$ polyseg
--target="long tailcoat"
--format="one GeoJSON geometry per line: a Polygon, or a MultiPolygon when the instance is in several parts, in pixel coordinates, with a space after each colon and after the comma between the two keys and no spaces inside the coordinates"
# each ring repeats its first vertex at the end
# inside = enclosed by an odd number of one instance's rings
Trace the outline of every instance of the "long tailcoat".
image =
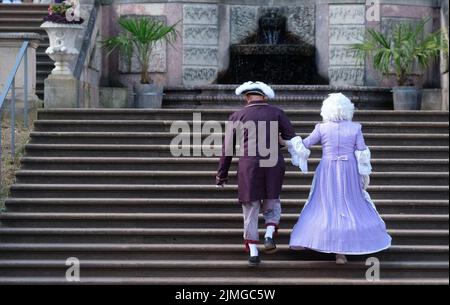
{"type": "Polygon", "coordinates": [[[262,167],[260,163],[261,159],[268,159],[265,154],[260,152],[258,148],[259,139],[265,137],[260,133],[265,132],[266,142],[267,149],[270,144],[270,122],[278,122],[278,132],[284,140],[290,140],[296,136],[295,131],[290,121],[283,110],[268,104],[263,101],[256,101],[249,104],[241,110],[232,114],[229,118],[229,122],[236,123],[241,122],[240,126],[249,126],[244,123],[255,123],[257,136],[253,135],[249,135],[249,130],[245,127],[241,129],[242,139],[237,139],[236,134],[236,129],[231,130],[227,129],[218,171],[217,180],[226,182],[233,156],[229,154],[230,148],[232,152],[236,144],[244,143],[244,154],[240,154],[238,172],[239,202],[244,203],[267,199],[279,199],[285,173],[285,165],[284,158],[280,150],[277,137],[275,150],[277,161],[275,166],[271,167],[262,167]],[[249,148],[256,140],[256,154],[252,153],[249,154],[249,148]],[[260,126],[261,122],[265,123],[266,128],[261,130],[260,126]]]}

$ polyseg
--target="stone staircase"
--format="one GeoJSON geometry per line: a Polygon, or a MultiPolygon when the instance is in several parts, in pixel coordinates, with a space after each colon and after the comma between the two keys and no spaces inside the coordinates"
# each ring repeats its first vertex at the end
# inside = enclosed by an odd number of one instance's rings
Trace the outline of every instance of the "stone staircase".
{"type": "Polygon", "coordinates": [[[43,19],[47,14],[48,4],[0,4],[0,32],[29,32],[41,34],[42,39],[36,52],[36,74],[36,94],[42,101],[44,96],[44,81],[48,76],[54,67],[53,61],[49,58],[45,52],[49,45],[48,37],[45,31],[39,27],[43,23],[43,19]]]}
{"type": "MultiPolygon", "coordinates": [[[[170,126],[174,120],[192,121],[193,109],[136,110],[41,110],[39,114],[10,198],[6,202],[7,212],[0,216],[0,283],[41,284],[65,284],[66,258],[75,257],[81,261],[81,279],[84,284],[126,283],[131,284],[370,284],[365,278],[365,257],[351,257],[348,266],[336,266],[332,256],[309,252],[291,252],[287,247],[289,234],[308,195],[313,174],[302,175],[293,166],[288,166],[283,198],[284,215],[278,241],[281,250],[273,256],[264,255],[262,267],[255,269],[247,268],[247,255],[243,252],[241,207],[236,202],[236,163],[232,169],[230,186],[223,190],[216,189],[214,182],[217,158],[195,157],[172,157],[169,147],[172,137],[170,126]]],[[[448,284],[449,227],[448,222],[449,161],[448,112],[400,112],[371,110],[357,112],[355,120],[362,122],[368,143],[372,148],[374,173],[370,192],[393,237],[393,246],[390,250],[374,255],[381,260],[381,281],[375,284],[448,284]]],[[[301,136],[309,133],[320,119],[318,110],[294,110],[286,111],[301,136]]],[[[202,120],[226,120],[232,109],[206,109],[200,109],[202,120]]],[[[321,149],[314,147],[311,164],[312,170],[318,165],[321,149]]]]}

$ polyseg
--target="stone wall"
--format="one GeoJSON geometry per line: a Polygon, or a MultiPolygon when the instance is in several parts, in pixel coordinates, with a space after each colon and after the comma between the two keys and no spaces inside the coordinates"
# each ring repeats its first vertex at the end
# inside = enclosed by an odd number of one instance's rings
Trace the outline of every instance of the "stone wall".
{"type": "MultiPolygon", "coordinates": [[[[441,69],[442,97],[442,109],[449,110],[449,59],[448,54],[446,55],[442,54],[441,59],[441,64],[440,71],[441,69]]],[[[441,16],[441,25],[444,31],[444,35],[448,42],[449,36],[449,1],[442,1],[441,16]]]]}
{"type": "MultiPolygon", "coordinates": [[[[396,23],[405,20],[415,22],[427,16],[433,17],[435,22],[430,24],[428,31],[438,28],[440,17],[440,0],[379,0],[380,6],[373,6],[372,1],[360,0],[238,0],[169,0],[104,0],[102,35],[107,36],[118,32],[116,21],[122,15],[140,15],[164,18],[168,25],[180,21],[178,29],[181,35],[174,45],[161,45],[154,55],[150,71],[155,82],[168,86],[191,85],[201,85],[214,83],[219,75],[229,68],[229,45],[241,42],[257,31],[259,17],[267,8],[276,6],[282,10],[288,19],[288,31],[300,36],[304,41],[316,45],[316,63],[318,72],[322,78],[329,81],[331,85],[354,85],[391,86],[395,85],[395,77],[383,77],[376,73],[370,63],[356,60],[354,53],[348,50],[349,45],[362,39],[366,28],[371,27],[388,32],[396,23]],[[369,10],[371,14],[368,19],[369,10]]],[[[130,69],[125,68],[123,62],[116,56],[111,56],[103,61],[104,84],[124,84],[128,86],[139,79],[138,70],[135,61],[130,69]]],[[[417,84],[433,87],[439,86],[440,80],[436,71],[439,67],[435,66],[429,71],[425,71],[425,77],[421,77],[423,71],[419,71],[413,77],[417,84]]]]}

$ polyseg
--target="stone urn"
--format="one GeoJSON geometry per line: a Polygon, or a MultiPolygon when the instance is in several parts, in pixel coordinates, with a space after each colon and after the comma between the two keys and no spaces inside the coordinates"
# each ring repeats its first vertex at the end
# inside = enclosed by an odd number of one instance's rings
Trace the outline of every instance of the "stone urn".
{"type": "Polygon", "coordinates": [[[71,67],[72,63],[79,53],[75,46],[77,38],[83,29],[82,25],[76,24],[66,24],[50,22],[44,22],[41,26],[48,34],[50,42],[50,46],[47,48],[46,53],[51,59],[55,61],[55,67],[52,71],[52,75],[72,75],[71,67]]]}

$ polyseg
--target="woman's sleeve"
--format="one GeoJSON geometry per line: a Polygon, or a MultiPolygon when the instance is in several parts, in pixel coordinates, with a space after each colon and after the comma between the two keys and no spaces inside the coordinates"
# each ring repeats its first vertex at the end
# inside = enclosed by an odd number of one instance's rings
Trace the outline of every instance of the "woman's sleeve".
{"type": "Polygon", "coordinates": [[[363,151],[367,149],[368,147],[366,146],[364,137],[362,131],[362,126],[359,124],[356,141],[356,149],[359,151],[363,151]]]}
{"type": "Polygon", "coordinates": [[[289,141],[286,142],[289,151],[292,159],[292,164],[299,167],[303,173],[308,173],[308,163],[307,161],[311,153],[312,152],[308,149],[312,146],[320,142],[321,141],[320,128],[319,123],[313,132],[309,137],[304,140],[299,136],[295,137],[289,141]]]}
{"type": "Polygon", "coordinates": [[[287,147],[292,159],[292,161],[291,161],[293,165],[299,167],[302,172],[307,173],[308,171],[308,165],[307,161],[311,153],[308,149],[304,146],[302,138],[299,136],[297,136],[292,139],[286,142],[287,147]]]}
{"type": "Polygon", "coordinates": [[[362,182],[365,189],[369,186],[370,182],[370,176],[372,173],[371,157],[371,153],[370,149],[366,146],[363,134],[362,133],[362,127],[360,126],[357,134],[356,145],[355,156],[357,160],[358,164],[358,169],[359,173],[362,177],[362,182]]]}
{"type": "Polygon", "coordinates": [[[320,128],[320,124],[317,124],[315,127],[314,131],[310,134],[310,136],[306,138],[303,142],[303,143],[307,149],[308,147],[308,149],[317,144],[321,142],[321,135],[320,128]]]}

